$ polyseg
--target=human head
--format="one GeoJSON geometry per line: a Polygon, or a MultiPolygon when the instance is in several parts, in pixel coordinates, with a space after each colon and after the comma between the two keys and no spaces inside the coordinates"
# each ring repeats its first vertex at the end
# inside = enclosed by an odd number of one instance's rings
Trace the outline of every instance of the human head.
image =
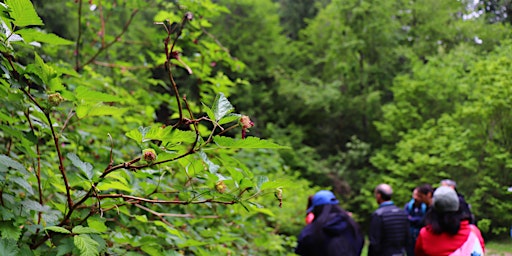
{"type": "Polygon", "coordinates": [[[390,201],[392,197],[393,191],[390,185],[386,184],[380,184],[375,188],[374,193],[376,199],[379,204],[383,202],[390,201]]]}
{"type": "Polygon", "coordinates": [[[412,194],[412,198],[414,199],[415,203],[419,204],[423,203],[420,196],[418,187],[416,187],[415,189],[414,187],[412,194]]]}
{"type": "Polygon", "coordinates": [[[438,188],[437,188],[433,194],[433,209],[439,212],[455,212],[459,210],[459,199],[455,190],[447,186],[442,186],[438,188]]]}
{"type": "Polygon", "coordinates": [[[433,188],[432,187],[430,184],[424,184],[418,187],[417,186],[418,191],[418,195],[421,202],[426,204],[430,206],[432,203],[433,188]]]}
{"type": "Polygon", "coordinates": [[[443,179],[442,181],[441,179],[440,185],[443,186],[451,187],[452,189],[456,189],[456,187],[457,185],[455,181],[450,179],[443,179]]]}
{"type": "Polygon", "coordinates": [[[307,212],[311,212],[317,206],[330,204],[331,205],[335,205],[339,204],[339,202],[336,198],[334,194],[330,191],[324,190],[320,190],[322,191],[318,191],[315,195],[314,194],[311,200],[311,205],[308,209],[307,212]]]}

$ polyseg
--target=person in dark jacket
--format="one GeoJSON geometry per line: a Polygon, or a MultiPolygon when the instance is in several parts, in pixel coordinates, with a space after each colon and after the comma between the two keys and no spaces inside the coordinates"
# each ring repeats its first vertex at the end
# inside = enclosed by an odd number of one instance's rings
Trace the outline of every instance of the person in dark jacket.
{"type": "Polygon", "coordinates": [[[424,225],[424,218],[427,211],[427,205],[420,200],[418,188],[417,186],[413,191],[412,195],[412,199],[406,204],[405,203],[404,209],[407,213],[410,227],[409,229],[410,235],[410,239],[407,248],[407,256],[414,256],[414,249],[415,243],[421,229],[424,225]]]}
{"type": "Polygon", "coordinates": [[[406,248],[409,242],[409,225],[408,216],[405,210],[398,207],[391,201],[393,190],[388,184],[380,184],[375,188],[374,192],[376,200],[380,207],[372,214],[369,235],[370,244],[368,251],[368,256],[402,256],[406,255],[406,248]]]}
{"type": "Polygon", "coordinates": [[[312,205],[307,212],[313,212],[314,216],[313,222],[309,224],[303,229],[298,238],[298,244],[295,250],[296,254],[304,256],[316,255],[329,256],[339,255],[356,256],[360,256],[364,243],[364,239],[357,224],[349,215],[349,214],[338,205],[339,202],[331,191],[323,190],[316,193],[312,199],[312,205]]]}
{"type": "Polygon", "coordinates": [[[449,187],[455,190],[459,199],[460,209],[462,213],[462,218],[469,221],[470,224],[475,224],[475,218],[474,214],[472,214],[470,205],[467,203],[463,195],[458,192],[456,188],[457,185],[455,181],[448,179],[442,179],[439,185],[449,187]]]}

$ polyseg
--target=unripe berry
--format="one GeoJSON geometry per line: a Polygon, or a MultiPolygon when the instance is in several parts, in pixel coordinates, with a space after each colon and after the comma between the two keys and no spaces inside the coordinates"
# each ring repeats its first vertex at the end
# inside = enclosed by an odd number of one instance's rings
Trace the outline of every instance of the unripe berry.
{"type": "Polygon", "coordinates": [[[157,159],[157,155],[154,149],[148,148],[149,149],[144,149],[142,153],[142,157],[146,162],[150,163],[157,159]]]}
{"type": "Polygon", "coordinates": [[[58,106],[60,103],[64,101],[64,98],[59,94],[61,93],[54,93],[49,95],[48,94],[48,99],[49,103],[53,106],[58,106]]]}
{"type": "Polygon", "coordinates": [[[215,185],[215,189],[220,193],[224,193],[227,187],[223,181],[221,180],[222,181],[218,181],[215,185]]]}

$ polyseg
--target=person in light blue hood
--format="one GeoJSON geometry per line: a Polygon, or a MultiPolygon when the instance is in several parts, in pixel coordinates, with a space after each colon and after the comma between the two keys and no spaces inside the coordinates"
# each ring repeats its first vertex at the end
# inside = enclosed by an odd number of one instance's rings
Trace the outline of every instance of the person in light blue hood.
{"type": "Polygon", "coordinates": [[[321,190],[314,195],[312,199],[312,205],[307,212],[313,212],[315,216],[313,222],[305,227],[300,234],[298,238],[298,244],[295,249],[295,253],[302,256],[315,255],[321,255],[326,256],[337,255],[356,256],[360,255],[364,244],[364,239],[356,222],[352,219],[348,213],[339,206],[339,202],[331,191],[321,190]]]}

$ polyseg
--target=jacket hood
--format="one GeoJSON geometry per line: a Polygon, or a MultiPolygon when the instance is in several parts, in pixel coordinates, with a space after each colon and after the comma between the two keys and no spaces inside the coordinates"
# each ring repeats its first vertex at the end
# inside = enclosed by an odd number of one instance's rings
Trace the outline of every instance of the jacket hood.
{"type": "Polygon", "coordinates": [[[339,215],[333,215],[329,220],[324,226],[323,229],[326,234],[330,236],[337,236],[341,234],[346,231],[349,226],[348,222],[341,216],[339,215]]]}

